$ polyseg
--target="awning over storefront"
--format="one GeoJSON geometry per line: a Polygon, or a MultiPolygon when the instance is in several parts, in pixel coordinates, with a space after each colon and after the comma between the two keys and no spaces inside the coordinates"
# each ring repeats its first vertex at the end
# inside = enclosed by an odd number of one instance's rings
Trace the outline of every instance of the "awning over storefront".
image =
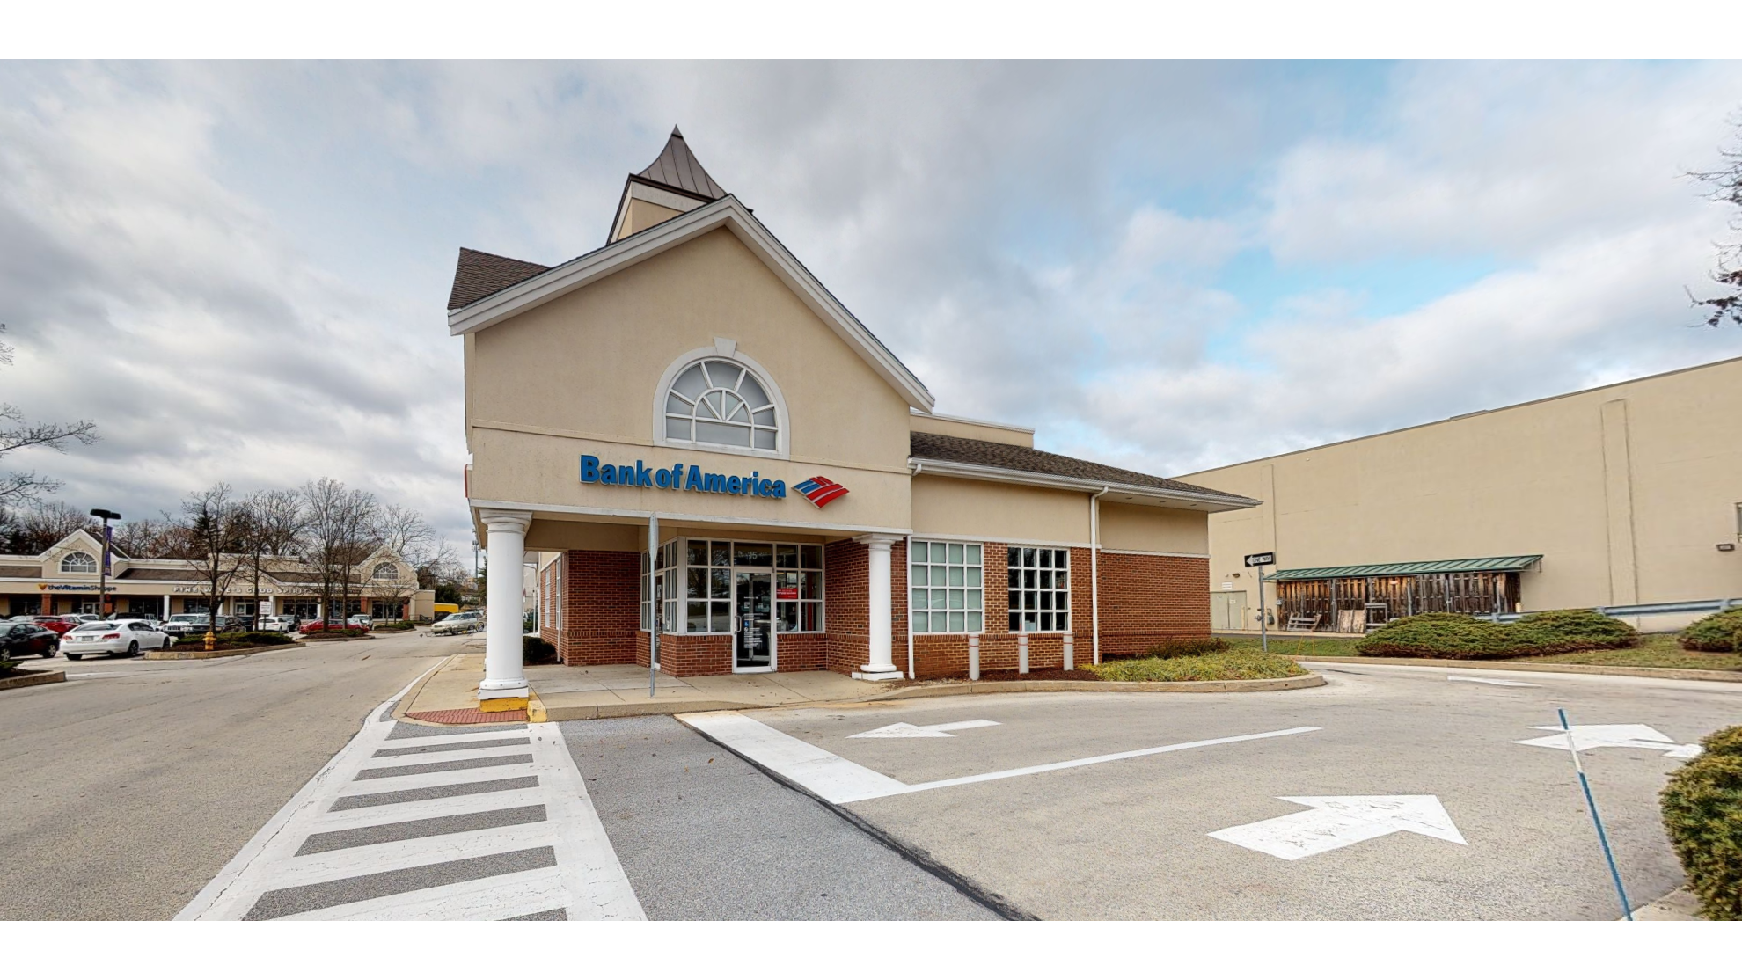
{"type": "Polygon", "coordinates": [[[1541,561],[1542,555],[1440,560],[1281,570],[1265,577],[1265,581],[1292,581],[1434,574],[1517,572],[1528,570],[1541,561]]]}

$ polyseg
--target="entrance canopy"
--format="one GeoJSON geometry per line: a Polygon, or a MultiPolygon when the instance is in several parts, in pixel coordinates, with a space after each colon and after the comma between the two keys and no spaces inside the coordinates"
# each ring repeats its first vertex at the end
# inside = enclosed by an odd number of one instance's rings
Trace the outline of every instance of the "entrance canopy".
{"type": "Polygon", "coordinates": [[[1542,555],[1438,560],[1281,570],[1264,578],[1268,581],[1294,581],[1324,579],[1457,573],[1500,572],[1518,572],[1528,570],[1540,562],[1542,555]]]}

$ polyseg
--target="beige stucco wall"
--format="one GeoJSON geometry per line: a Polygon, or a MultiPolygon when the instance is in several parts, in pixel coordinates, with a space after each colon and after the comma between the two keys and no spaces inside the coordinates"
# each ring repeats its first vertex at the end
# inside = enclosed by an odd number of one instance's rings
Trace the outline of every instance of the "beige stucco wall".
{"type": "Polygon", "coordinates": [[[617,237],[626,237],[664,221],[684,213],[680,211],[651,202],[632,197],[625,207],[624,220],[617,237]]]}
{"type": "Polygon", "coordinates": [[[939,434],[1033,448],[1033,433],[987,423],[979,423],[969,420],[952,419],[917,413],[910,415],[912,431],[939,434]]]}
{"type": "Polygon", "coordinates": [[[1525,610],[1742,597],[1742,550],[1721,554],[1715,545],[1738,542],[1737,502],[1742,500],[1742,443],[1730,431],[1742,416],[1742,360],[1736,360],[1182,477],[1187,481],[1264,500],[1262,507],[1210,516],[1211,584],[1219,592],[1224,581],[1251,589],[1240,559],[1249,552],[1275,550],[1281,569],[1414,560],[1544,554],[1541,569],[1521,576],[1525,610]]]}
{"type": "Polygon", "coordinates": [[[474,499],[718,516],[771,515],[772,521],[904,530],[909,526],[907,479],[908,404],[872,368],[778,280],[729,230],[717,230],[475,334],[467,366],[468,439],[473,455],[471,494],[474,499]],[[714,345],[717,337],[736,341],[737,350],[763,367],[786,401],[788,460],[655,447],[655,389],[675,358],[714,345]],[[706,471],[784,479],[789,486],[823,471],[852,491],[821,512],[796,494],[783,501],[580,485],[577,460],[583,452],[617,463],[697,463],[706,471]]]}
{"type": "Polygon", "coordinates": [[[994,541],[1031,542],[1084,546],[1090,543],[1089,495],[1085,493],[970,480],[920,475],[912,478],[913,533],[976,537],[994,541]]]}
{"type": "Polygon", "coordinates": [[[1099,507],[1100,541],[1102,549],[1179,555],[1202,556],[1209,554],[1208,514],[1190,510],[1108,503],[1104,502],[1099,507]]]}

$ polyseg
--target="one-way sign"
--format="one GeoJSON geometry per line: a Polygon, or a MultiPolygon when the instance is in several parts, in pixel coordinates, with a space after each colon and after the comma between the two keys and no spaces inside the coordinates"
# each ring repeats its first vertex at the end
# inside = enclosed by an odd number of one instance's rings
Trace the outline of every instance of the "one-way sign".
{"type": "Polygon", "coordinates": [[[1275,564],[1275,556],[1273,552],[1264,552],[1246,555],[1244,559],[1244,563],[1246,567],[1257,567],[1275,564]]]}

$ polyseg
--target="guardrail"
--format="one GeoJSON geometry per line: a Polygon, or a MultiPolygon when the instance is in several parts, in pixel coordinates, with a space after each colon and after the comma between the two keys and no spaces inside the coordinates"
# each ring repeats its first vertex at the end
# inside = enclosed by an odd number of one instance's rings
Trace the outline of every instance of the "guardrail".
{"type": "MultiPolygon", "coordinates": [[[[1742,608],[1742,598],[1709,600],[1592,607],[1593,611],[1613,617],[1629,617],[1661,614],[1721,612],[1733,608],[1742,608]]],[[[1530,613],[1481,614],[1474,618],[1500,623],[1515,622],[1530,613]]]]}

